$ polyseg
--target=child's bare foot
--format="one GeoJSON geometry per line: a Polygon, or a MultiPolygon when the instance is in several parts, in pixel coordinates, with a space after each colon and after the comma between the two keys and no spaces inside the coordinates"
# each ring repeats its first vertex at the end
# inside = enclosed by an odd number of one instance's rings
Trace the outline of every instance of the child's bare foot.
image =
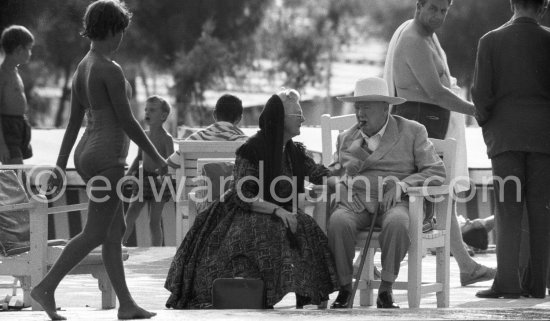
{"type": "Polygon", "coordinates": [[[65,316],[60,315],[57,313],[55,300],[53,292],[44,290],[38,286],[33,288],[30,294],[32,298],[39,304],[41,305],[44,310],[52,320],[66,320],[65,316]]]}
{"type": "Polygon", "coordinates": [[[134,306],[125,307],[125,308],[120,307],[118,313],[118,319],[124,320],[127,319],[148,319],[152,317],[156,316],[156,313],[147,311],[140,307],[136,305],[132,305],[134,306]]]}

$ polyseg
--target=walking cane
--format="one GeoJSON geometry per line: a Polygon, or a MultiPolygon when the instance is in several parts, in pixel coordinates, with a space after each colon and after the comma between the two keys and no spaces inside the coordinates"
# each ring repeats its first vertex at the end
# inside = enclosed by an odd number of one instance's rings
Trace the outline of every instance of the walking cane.
{"type": "Polygon", "coordinates": [[[348,307],[349,309],[353,308],[353,304],[355,295],[359,284],[360,278],[364,265],[369,247],[372,237],[374,230],[374,226],[376,222],[379,210],[377,210],[374,214],[372,222],[370,226],[369,233],[364,247],[362,251],[362,255],[359,267],[357,271],[357,275],[355,275],[355,281],[352,290],[350,299],[348,303],[348,307]]]}

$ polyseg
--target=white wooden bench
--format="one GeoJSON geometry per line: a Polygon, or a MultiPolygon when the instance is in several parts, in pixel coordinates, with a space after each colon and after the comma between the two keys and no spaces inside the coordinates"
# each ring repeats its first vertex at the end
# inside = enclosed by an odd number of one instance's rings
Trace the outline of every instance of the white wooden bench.
{"type": "MultiPolygon", "coordinates": [[[[42,280],[48,270],[58,258],[63,248],[59,246],[47,247],[47,240],[48,231],[47,216],[53,214],[87,210],[87,203],[48,208],[44,196],[34,196],[43,200],[32,200],[26,204],[0,206],[0,212],[20,210],[28,210],[30,214],[30,251],[9,257],[0,256],[0,275],[12,275],[20,280],[24,295],[25,306],[31,303],[33,310],[41,310],[41,307],[30,298],[30,290],[42,280]]],[[[102,294],[102,310],[116,307],[116,297],[102,260],[100,246],[87,256],[81,263],[71,270],[70,274],[90,274],[98,280],[98,284],[102,294]]],[[[129,259],[128,253],[123,250],[123,260],[129,259]]]]}
{"type": "MultiPolygon", "coordinates": [[[[0,206],[0,212],[21,211],[28,211],[30,215],[30,250],[21,254],[5,257],[0,255],[0,275],[10,275],[19,279],[23,292],[24,306],[32,306],[32,310],[41,310],[41,306],[34,302],[30,296],[31,289],[41,281],[49,269],[61,254],[64,246],[48,246],[48,216],[61,213],[77,214],[88,209],[88,202],[71,205],[66,205],[48,208],[47,199],[42,195],[34,195],[28,203],[0,206]]],[[[69,274],[90,274],[98,280],[98,284],[102,294],[102,309],[108,309],[116,307],[116,297],[102,260],[101,247],[98,247],[73,269],[69,274]]],[[[123,260],[127,260],[129,256],[127,251],[123,249],[123,260]]],[[[0,169],[17,169],[12,166],[1,166],[0,169]]],[[[28,166],[22,166],[21,170],[27,169],[28,166]]]]}

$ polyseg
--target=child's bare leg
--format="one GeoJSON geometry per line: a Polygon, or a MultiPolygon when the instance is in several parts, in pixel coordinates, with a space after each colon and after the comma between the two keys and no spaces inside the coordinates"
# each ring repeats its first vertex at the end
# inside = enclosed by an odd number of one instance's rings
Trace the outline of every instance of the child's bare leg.
{"type": "Polygon", "coordinates": [[[130,204],[127,210],[125,218],[126,226],[126,230],[122,239],[122,244],[126,244],[133,231],[134,231],[135,223],[140,214],[142,209],[145,204],[145,203],[138,200],[135,201],[130,203],[130,204]]]}
{"type": "Polygon", "coordinates": [[[151,233],[151,238],[152,246],[162,246],[163,237],[162,224],[161,225],[162,218],[162,214],[165,203],[164,201],[157,202],[151,201],[150,204],[150,220],[149,224],[151,233]]]}
{"type": "MultiPolygon", "coordinates": [[[[64,320],[65,318],[57,313],[54,293],[61,280],[69,273],[71,269],[79,263],[91,250],[105,242],[108,231],[105,227],[107,222],[112,222],[119,208],[120,201],[117,196],[114,188],[110,191],[93,192],[92,194],[99,199],[108,196],[108,200],[96,202],[90,200],[88,208],[88,217],[84,230],[71,240],[64,249],[60,256],[41,282],[31,291],[31,296],[36,302],[40,304],[51,319],[56,320],[64,320]]],[[[116,182],[111,186],[116,186],[117,179],[123,176],[123,168],[117,169],[116,168],[102,173],[109,181],[116,182]]],[[[95,187],[106,187],[102,181],[96,181],[91,185],[95,187]]]]}
{"type": "Polygon", "coordinates": [[[124,220],[121,206],[109,229],[109,232],[106,240],[103,244],[103,248],[102,255],[107,273],[115,291],[120,304],[118,314],[118,319],[143,319],[152,317],[157,314],[147,311],[137,305],[128,289],[126,281],[122,258],[121,241],[124,230],[124,220]]]}

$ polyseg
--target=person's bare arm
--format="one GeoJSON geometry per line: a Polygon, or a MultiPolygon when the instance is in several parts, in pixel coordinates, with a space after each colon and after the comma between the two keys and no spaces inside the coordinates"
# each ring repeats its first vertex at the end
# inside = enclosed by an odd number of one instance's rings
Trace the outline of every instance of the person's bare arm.
{"type": "Polygon", "coordinates": [[[5,142],[3,131],[2,121],[2,117],[3,107],[1,103],[2,101],[2,97],[6,81],[6,76],[1,70],[0,73],[0,162],[5,163],[11,159],[10,153],[8,148],[5,142]]]}
{"type": "Polygon", "coordinates": [[[62,190],[61,186],[64,180],[64,172],[66,168],[69,156],[77,138],[79,130],[80,130],[85,112],[85,107],[81,105],[76,96],[75,91],[75,84],[73,83],[71,94],[71,104],[69,122],[65,131],[56,163],[56,167],[53,172],[48,181],[48,191],[54,194],[58,193],[62,190]]]}
{"type": "Polygon", "coordinates": [[[127,176],[131,176],[135,174],[135,172],[137,172],[139,168],[139,163],[142,159],[142,150],[140,149],[138,149],[138,153],[134,160],[128,169],[126,174],[127,176]]]}
{"type": "Polygon", "coordinates": [[[165,150],[166,154],[162,156],[166,158],[173,154],[174,152],[174,144],[172,136],[169,134],[167,134],[165,141],[165,150]]]}
{"type": "Polygon", "coordinates": [[[410,38],[407,44],[407,52],[406,61],[416,79],[429,98],[434,104],[446,109],[468,115],[474,115],[474,108],[473,104],[466,101],[456,95],[448,88],[444,86],[441,82],[432,56],[432,52],[426,42],[410,38]]]}
{"type": "Polygon", "coordinates": [[[129,101],[126,95],[126,82],[121,67],[114,63],[107,65],[104,71],[104,80],[108,93],[111,102],[115,113],[123,130],[124,130],[131,140],[135,142],[141,150],[147,153],[159,168],[166,166],[166,161],[162,158],[133,115],[131,110],[129,101]]]}
{"type": "Polygon", "coordinates": [[[69,121],[64,135],[58,156],[56,164],[60,169],[65,170],[67,165],[68,159],[71,151],[76,141],[79,131],[81,127],[85,112],[85,107],[81,105],[75,94],[74,90],[75,86],[73,83],[73,89],[71,93],[71,104],[69,121]]]}

